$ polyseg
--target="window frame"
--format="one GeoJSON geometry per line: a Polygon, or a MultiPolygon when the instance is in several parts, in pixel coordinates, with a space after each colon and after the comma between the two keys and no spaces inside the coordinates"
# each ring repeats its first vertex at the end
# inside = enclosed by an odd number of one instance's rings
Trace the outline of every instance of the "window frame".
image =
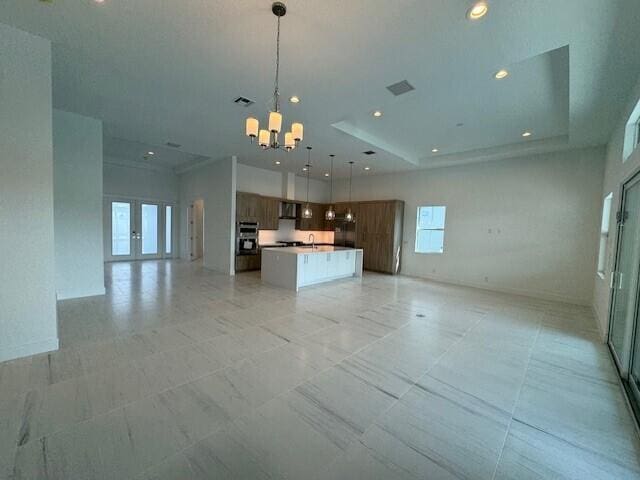
{"type": "Polygon", "coordinates": [[[447,209],[446,205],[419,205],[416,210],[416,225],[414,249],[414,254],[429,255],[440,255],[444,254],[445,246],[446,215],[446,211],[447,209]],[[418,248],[419,231],[442,231],[442,246],[440,251],[419,251],[418,248]],[[422,208],[444,208],[443,223],[442,228],[420,228],[420,214],[422,208]]]}
{"type": "Polygon", "coordinates": [[[609,238],[611,229],[611,225],[613,205],[613,191],[604,197],[603,202],[598,254],[597,261],[597,274],[601,279],[605,279],[608,263],[607,259],[609,251],[609,238]]]}

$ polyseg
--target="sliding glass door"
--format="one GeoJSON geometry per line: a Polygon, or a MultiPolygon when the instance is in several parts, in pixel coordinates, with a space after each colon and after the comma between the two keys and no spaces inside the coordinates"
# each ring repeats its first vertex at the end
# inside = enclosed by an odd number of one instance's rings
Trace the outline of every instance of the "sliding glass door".
{"type": "Polygon", "coordinates": [[[609,343],[621,375],[637,405],[640,405],[640,327],[638,320],[639,280],[640,266],[640,173],[623,186],[621,208],[618,214],[618,235],[615,270],[612,275],[612,298],[610,318],[609,343]]]}
{"type": "Polygon", "coordinates": [[[135,200],[127,199],[107,199],[105,203],[105,219],[108,219],[105,226],[106,242],[106,248],[105,257],[107,261],[172,258],[174,249],[175,222],[174,215],[174,205],[165,203],[135,200]]]}

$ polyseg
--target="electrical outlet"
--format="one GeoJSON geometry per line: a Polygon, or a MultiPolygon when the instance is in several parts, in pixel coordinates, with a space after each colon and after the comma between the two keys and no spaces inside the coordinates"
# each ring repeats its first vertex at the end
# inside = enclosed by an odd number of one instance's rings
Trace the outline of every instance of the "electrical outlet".
{"type": "Polygon", "coordinates": [[[484,280],[487,284],[489,281],[489,277],[485,276],[484,279],[484,280]]]}

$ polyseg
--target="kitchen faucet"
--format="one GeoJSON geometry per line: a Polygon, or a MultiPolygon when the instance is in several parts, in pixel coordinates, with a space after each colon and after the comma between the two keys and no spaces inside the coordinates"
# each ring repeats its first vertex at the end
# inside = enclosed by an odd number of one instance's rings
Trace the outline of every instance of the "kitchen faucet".
{"type": "Polygon", "coordinates": [[[313,233],[309,234],[308,241],[310,241],[312,246],[312,249],[315,249],[315,237],[313,233]]]}

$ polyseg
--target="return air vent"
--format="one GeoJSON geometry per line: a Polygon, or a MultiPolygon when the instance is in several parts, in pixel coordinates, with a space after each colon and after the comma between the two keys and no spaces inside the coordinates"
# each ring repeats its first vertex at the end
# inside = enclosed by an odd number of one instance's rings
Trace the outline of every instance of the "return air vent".
{"type": "Polygon", "coordinates": [[[391,85],[386,87],[391,93],[397,96],[407,93],[416,89],[406,80],[404,80],[391,85]]]}
{"type": "Polygon", "coordinates": [[[377,152],[370,150],[366,151],[364,151],[363,154],[368,155],[373,155],[377,152]]]}
{"type": "Polygon", "coordinates": [[[241,106],[247,107],[255,103],[255,102],[245,97],[240,96],[235,99],[234,102],[235,103],[241,106]]]}
{"type": "Polygon", "coordinates": [[[168,141],[170,142],[166,142],[166,146],[173,148],[180,148],[181,146],[181,144],[179,144],[172,142],[168,141]]]}

